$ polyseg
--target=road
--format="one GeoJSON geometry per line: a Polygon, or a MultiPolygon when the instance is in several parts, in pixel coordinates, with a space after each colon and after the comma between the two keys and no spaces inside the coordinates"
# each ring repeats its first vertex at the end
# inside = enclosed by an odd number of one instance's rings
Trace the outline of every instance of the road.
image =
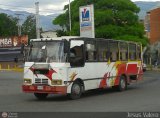
{"type": "Polygon", "coordinates": [[[65,96],[54,95],[50,95],[46,100],[42,101],[37,100],[32,94],[26,94],[21,91],[21,87],[23,75],[23,73],[13,72],[0,72],[0,111],[17,112],[81,112],[116,112],[122,112],[133,111],[131,112],[148,111],[152,112],[160,111],[160,72],[157,72],[149,71],[144,73],[144,78],[141,82],[133,84],[129,86],[128,85],[128,90],[123,92],[117,92],[111,89],[103,90],[95,90],[89,91],[84,94],[81,99],[75,100],[71,100],[69,99],[65,96]]]}

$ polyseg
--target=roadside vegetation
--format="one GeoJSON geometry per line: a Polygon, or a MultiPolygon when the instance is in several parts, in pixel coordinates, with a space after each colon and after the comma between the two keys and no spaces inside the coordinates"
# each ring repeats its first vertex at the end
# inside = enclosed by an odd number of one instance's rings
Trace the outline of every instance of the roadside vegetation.
{"type": "Polygon", "coordinates": [[[80,6],[84,6],[88,4],[94,4],[94,8],[95,14],[94,13],[95,19],[95,36],[98,38],[109,38],[121,40],[126,40],[138,42],[141,42],[143,46],[147,45],[148,41],[148,39],[144,37],[144,28],[143,24],[139,22],[138,14],[140,10],[134,3],[129,0],[85,0],[87,1],[81,0],[74,0],[71,4],[72,29],[70,33],[69,28],[69,14],[68,5],[64,6],[65,13],[59,15],[54,21],[53,19],[53,24],[59,25],[63,28],[62,29],[57,31],[58,36],[62,36],[71,34],[72,35],[78,36],[80,35],[79,16],[79,8],[80,6]]]}

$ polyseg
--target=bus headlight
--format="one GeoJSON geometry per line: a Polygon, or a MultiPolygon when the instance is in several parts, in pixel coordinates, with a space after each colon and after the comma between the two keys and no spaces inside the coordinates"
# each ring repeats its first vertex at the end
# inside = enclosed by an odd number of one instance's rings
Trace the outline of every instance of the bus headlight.
{"type": "Polygon", "coordinates": [[[51,84],[52,82],[52,85],[62,85],[62,80],[52,80],[51,84]]]}
{"type": "Polygon", "coordinates": [[[32,83],[31,79],[26,79],[26,77],[24,80],[24,84],[31,84],[32,83]]]}

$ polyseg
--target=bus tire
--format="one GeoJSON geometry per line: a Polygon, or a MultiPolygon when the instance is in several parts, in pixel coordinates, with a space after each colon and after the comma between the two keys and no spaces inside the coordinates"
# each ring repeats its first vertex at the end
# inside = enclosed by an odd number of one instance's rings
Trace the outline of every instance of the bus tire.
{"type": "Polygon", "coordinates": [[[42,100],[46,99],[46,98],[48,95],[48,93],[34,93],[35,97],[40,100],[42,100]]]}
{"type": "Polygon", "coordinates": [[[120,79],[118,87],[118,91],[123,91],[127,89],[127,82],[126,77],[122,75],[121,77],[120,75],[120,79]]]}
{"type": "Polygon", "coordinates": [[[82,93],[82,87],[80,82],[79,81],[75,81],[72,86],[71,88],[71,92],[70,95],[69,95],[72,100],[77,99],[79,99],[81,97],[82,93]]]}

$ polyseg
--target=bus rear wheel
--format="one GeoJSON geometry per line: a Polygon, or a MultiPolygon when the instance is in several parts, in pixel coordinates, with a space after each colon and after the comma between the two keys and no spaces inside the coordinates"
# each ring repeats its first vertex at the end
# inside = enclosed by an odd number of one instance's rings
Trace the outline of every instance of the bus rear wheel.
{"type": "Polygon", "coordinates": [[[34,93],[35,97],[40,100],[42,100],[47,99],[45,98],[49,95],[46,93],[34,93]]]}
{"type": "Polygon", "coordinates": [[[80,82],[76,81],[75,81],[72,86],[71,89],[70,98],[74,100],[75,99],[79,99],[81,97],[82,93],[82,87],[80,82]]]}
{"type": "Polygon", "coordinates": [[[120,79],[118,89],[119,91],[123,91],[127,89],[127,81],[125,76],[120,76],[120,79]]]}

